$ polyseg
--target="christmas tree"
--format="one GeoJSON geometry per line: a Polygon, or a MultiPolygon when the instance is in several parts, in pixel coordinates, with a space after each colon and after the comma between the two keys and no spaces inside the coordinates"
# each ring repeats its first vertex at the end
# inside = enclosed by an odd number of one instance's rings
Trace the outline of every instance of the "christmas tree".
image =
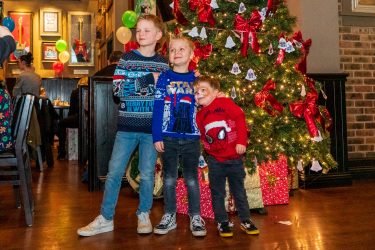
{"type": "Polygon", "coordinates": [[[318,171],[322,169],[326,172],[337,165],[330,152],[330,139],[329,128],[331,123],[329,114],[326,108],[317,104],[318,96],[322,92],[320,83],[306,77],[306,59],[311,43],[310,39],[304,41],[301,32],[292,32],[296,19],[290,16],[287,7],[282,0],[174,0],[171,6],[177,22],[167,25],[171,33],[183,33],[195,42],[195,56],[190,66],[194,69],[198,69],[201,74],[215,77],[219,79],[221,83],[222,91],[232,98],[245,111],[250,130],[246,165],[252,170],[258,163],[278,158],[282,154],[287,155],[289,167],[296,167],[300,170],[311,163],[311,170],[318,171]]]}

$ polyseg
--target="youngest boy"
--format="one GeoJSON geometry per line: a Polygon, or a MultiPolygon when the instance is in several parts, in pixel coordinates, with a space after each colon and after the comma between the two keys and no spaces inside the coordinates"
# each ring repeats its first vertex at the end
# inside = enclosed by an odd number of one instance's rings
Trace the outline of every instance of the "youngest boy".
{"type": "Polygon", "coordinates": [[[208,161],[210,186],[212,197],[212,201],[215,219],[218,223],[219,236],[226,237],[234,236],[231,228],[233,223],[229,222],[227,213],[225,209],[224,201],[226,194],[225,187],[227,177],[228,179],[230,190],[233,195],[240,220],[241,220],[241,229],[247,233],[252,235],[259,234],[259,231],[250,219],[250,212],[245,189],[244,184],[245,173],[241,156],[245,153],[247,144],[247,131],[244,111],[230,99],[225,97],[217,97],[220,89],[220,83],[215,79],[206,76],[202,76],[194,82],[195,98],[197,103],[203,107],[197,114],[196,118],[198,127],[201,133],[201,139],[205,150],[209,155],[208,161]]]}

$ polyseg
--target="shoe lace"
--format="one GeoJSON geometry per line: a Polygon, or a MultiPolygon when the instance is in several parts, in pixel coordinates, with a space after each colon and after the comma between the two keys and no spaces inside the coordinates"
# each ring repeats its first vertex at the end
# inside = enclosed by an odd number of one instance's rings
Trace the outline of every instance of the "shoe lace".
{"type": "Polygon", "coordinates": [[[169,223],[172,217],[172,214],[164,214],[162,218],[160,223],[161,225],[165,225],[169,223]]]}
{"type": "Polygon", "coordinates": [[[200,217],[202,216],[196,215],[194,216],[193,217],[191,223],[193,227],[202,227],[202,229],[205,225],[205,221],[200,217]]]}

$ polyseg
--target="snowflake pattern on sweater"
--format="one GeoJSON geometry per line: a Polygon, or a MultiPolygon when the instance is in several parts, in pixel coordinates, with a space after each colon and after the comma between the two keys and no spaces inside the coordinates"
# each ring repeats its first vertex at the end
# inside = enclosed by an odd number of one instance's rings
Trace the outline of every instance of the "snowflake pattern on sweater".
{"type": "Polygon", "coordinates": [[[118,131],[151,133],[152,115],[154,103],[155,81],[152,73],[159,73],[168,69],[167,61],[163,56],[156,54],[151,57],[142,56],[138,51],[131,51],[123,55],[118,64],[114,73],[113,80],[113,91],[114,95],[120,98],[118,118],[118,131]]]}

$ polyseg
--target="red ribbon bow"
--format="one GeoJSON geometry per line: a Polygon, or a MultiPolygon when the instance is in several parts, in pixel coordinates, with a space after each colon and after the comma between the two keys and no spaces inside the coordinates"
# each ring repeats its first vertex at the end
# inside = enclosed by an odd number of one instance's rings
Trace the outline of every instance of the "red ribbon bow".
{"type": "Polygon", "coordinates": [[[307,55],[308,57],[310,46],[311,48],[312,40],[310,39],[304,41],[302,37],[302,33],[300,31],[296,32],[295,32],[292,38],[296,41],[302,44],[302,49],[301,47],[302,55],[300,62],[297,64],[296,64],[295,68],[303,74],[306,74],[307,70],[307,55]]]}
{"type": "Polygon", "coordinates": [[[188,20],[185,18],[180,9],[180,7],[179,0],[174,0],[173,3],[174,3],[173,5],[174,9],[173,7],[173,12],[175,16],[177,21],[182,25],[184,25],[184,26],[188,24],[188,20]]]}
{"type": "Polygon", "coordinates": [[[197,68],[199,60],[202,59],[207,59],[210,55],[212,51],[213,47],[212,44],[200,45],[199,41],[194,43],[195,47],[194,52],[194,56],[189,65],[189,70],[194,70],[197,68]]]}
{"type": "Polygon", "coordinates": [[[276,100],[274,96],[271,95],[269,91],[277,89],[276,88],[276,83],[271,79],[269,79],[263,87],[261,91],[255,94],[254,99],[255,104],[259,107],[263,109],[268,112],[271,116],[275,116],[275,110],[279,112],[281,113],[283,110],[283,106],[276,100]],[[274,110],[270,109],[267,105],[268,103],[274,110]]]}
{"type": "Polygon", "coordinates": [[[267,9],[266,16],[268,16],[271,11],[274,12],[276,12],[277,6],[279,4],[278,2],[280,1],[276,0],[268,0],[267,5],[267,9]]]}
{"type": "Polygon", "coordinates": [[[304,101],[302,100],[291,103],[289,105],[290,110],[292,114],[300,118],[304,117],[309,133],[311,137],[317,137],[319,136],[319,132],[314,120],[315,117],[318,113],[318,108],[316,104],[317,98],[318,100],[318,95],[314,88],[306,95],[306,97],[304,101]]]}
{"type": "Polygon", "coordinates": [[[242,33],[243,35],[243,39],[241,49],[241,55],[246,58],[249,44],[249,37],[251,33],[252,38],[252,42],[251,44],[253,52],[257,54],[260,52],[259,45],[256,33],[256,29],[257,30],[261,27],[262,23],[261,16],[257,10],[254,10],[251,15],[250,19],[247,19],[243,18],[240,14],[236,14],[235,17],[235,21],[234,26],[235,30],[242,33]]]}
{"type": "Polygon", "coordinates": [[[209,23],[209,24],[212,28],[215,24],[215,20],[214,18],[212,9],[210,3],[211,5],[211,0],[190,0],[189,2],[189,6],[192,11],[196,11],[197,8],[198,10],[198,20],[203,23],[209,23]]]}

